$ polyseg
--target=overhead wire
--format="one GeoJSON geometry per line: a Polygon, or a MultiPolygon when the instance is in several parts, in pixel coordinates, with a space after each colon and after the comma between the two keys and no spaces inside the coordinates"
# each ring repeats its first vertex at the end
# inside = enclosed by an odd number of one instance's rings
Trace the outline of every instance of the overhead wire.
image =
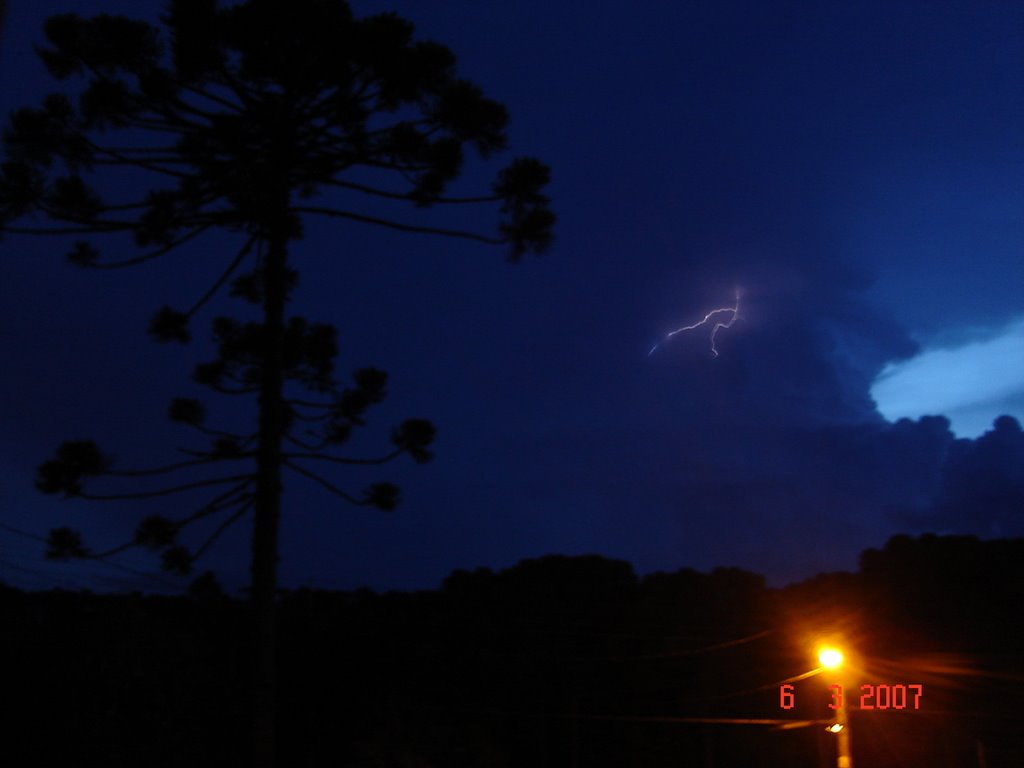
{"type": "MultiPolygon", "coordinates": [[[[81,562],[106,566],[134,576],[146,579],[180,591],[182,587],[181,583],[176,583],[156,573],[139,570],[107,558],[86,558],[81,562]]],[[[42,543],[48,543],[46,538],[20,529],[0,521],[0,529],[42,543]]],[[[24,570],[27,566],[20,566],[24,570]]]]}

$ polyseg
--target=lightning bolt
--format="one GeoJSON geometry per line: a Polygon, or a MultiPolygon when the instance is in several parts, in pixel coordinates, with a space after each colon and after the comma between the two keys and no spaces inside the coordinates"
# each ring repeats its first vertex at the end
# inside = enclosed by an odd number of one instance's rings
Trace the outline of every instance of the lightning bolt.
{"type": "Polygon", "coordinates": [[[715,358],[719,354],[715,345],[716,336],[719,329],[730,329],[739,316],[740,293],[738,288],[735,293],[735,304],[731,307],[716,308],[707,313],[699,322],[679,328],[668,333],[663,341],[655,344],[650,351],[648,356],[652,355],[662,344],[667,343],[674,335],[696,329],[709,323],[715,317],[723,313],[731,313],[731,316],[727,322],[716,321],[711,329],[710,340],[711,352],[715,358]]]}

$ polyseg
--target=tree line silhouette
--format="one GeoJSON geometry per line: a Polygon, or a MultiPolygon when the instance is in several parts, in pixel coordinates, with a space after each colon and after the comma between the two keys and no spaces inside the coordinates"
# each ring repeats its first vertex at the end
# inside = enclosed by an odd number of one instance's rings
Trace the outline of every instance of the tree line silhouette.
{"type": "MultiPolygon", "coordinates": [[[[761,576],[738,568],[657,573],[638,578],[628,563],[597,556],[536,558],[504,570],[455,571],[436,589],[412,593],[294,589],[279,594],[277,757],[281,764],[300,766],[831,765],[827,678],[822,674],[796,683],[797,708],[781,709],[778,683],[812,668],[812,632],[840,629],[860,661],[862,680],[876,685],[923,684],[920,709],[851,711],[854,756],[861,765],[976,766],[980,749],[988,766],[1017,765],[1024,756],[1018,723],[1024,701],[1024,623],[1022,617],[1024,541],[926,535],[893,537],[883,549],[863,552],[859,572],[828,574],[782,589],[767,588],[761,576]]],[[[245,601],[224,595],[209,577],[182,597],[1,590],[10,672],[6,690],[17,706],[7,721],[11,759],[17,764],[194,765],[235,764],[248,739],[247,667],[256,648],[247,626],[245,601]]]]}

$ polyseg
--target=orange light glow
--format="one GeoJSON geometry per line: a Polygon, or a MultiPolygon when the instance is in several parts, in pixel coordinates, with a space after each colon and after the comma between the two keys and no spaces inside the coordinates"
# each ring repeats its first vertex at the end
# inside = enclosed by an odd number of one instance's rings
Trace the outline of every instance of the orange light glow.
{"type": "Polygon", "coordinates": [[[827,669],[834,669],[839,667],[843,664],[844,658],[842,653],[837,649],[830,647],[822,647],[818,653],[818,659],[821,666],[827,669]]]}

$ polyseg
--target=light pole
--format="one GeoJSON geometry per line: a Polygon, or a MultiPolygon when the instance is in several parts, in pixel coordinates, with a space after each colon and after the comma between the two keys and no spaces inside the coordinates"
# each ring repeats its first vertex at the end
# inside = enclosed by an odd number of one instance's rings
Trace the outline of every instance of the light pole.
{"type": "MultiPolygon", "coordinates": [[[[837,768],[853,768],[852,756],[850,740],[850,730],[844,695],[841,693],[835,707],[837,721],[827,729],[837,736],[837,768]]],[[[818,653],[818,659],[822,668],[836,670],[843,666],[844,657],[841,651],[833,647],[821,647],[818,653]]],[[[846,687],[842,686],[840,691],[846,687]]]]}

